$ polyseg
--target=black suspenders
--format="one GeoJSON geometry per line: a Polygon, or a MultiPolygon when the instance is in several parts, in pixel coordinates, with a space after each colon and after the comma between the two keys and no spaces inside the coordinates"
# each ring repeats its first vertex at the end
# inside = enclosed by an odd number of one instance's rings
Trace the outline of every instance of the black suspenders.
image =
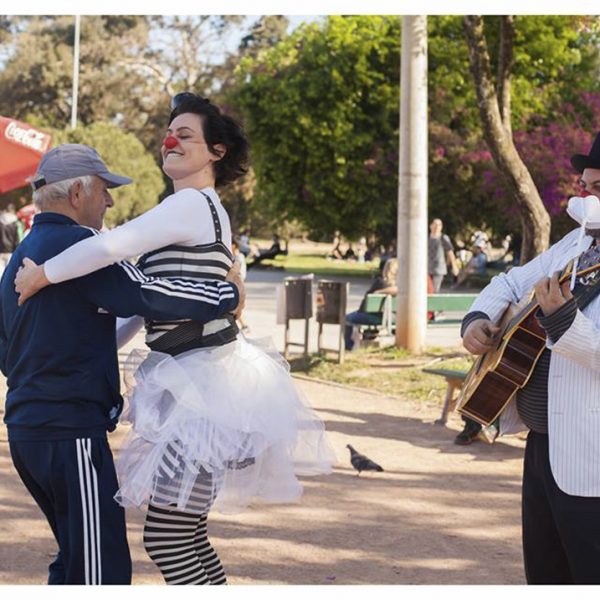
{"type": "Polygon", "coordinates": [[[221,243],[222,239],[222,229],[218,214],[215,206],[211,198],[205,193],[201,192],[206,199],[208,203],[213,221],[215,231],[216,241],[221,243]]]}

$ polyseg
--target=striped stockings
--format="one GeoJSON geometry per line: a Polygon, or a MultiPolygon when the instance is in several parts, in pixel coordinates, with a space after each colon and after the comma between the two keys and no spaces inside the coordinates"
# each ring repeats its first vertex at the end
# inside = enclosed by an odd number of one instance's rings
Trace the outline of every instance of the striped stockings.
{"type": "Polygon", "coordinates": [[[226,583],[226,576],[218,556],[208,540],[207,533],[207,514],[179,511],[157,506],[149,503],[143,538],[146,551],[161,572],[168,585],[217,585],[226,583]]]}

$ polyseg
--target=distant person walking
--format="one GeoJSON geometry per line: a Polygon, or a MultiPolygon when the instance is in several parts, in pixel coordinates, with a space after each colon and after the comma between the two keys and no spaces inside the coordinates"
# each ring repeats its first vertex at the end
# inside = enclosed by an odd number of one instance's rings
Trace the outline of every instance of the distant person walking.
{"type": "Polygon", "coordinates": [[[458,267],[452,243],[449,237],[443,233],[443,222],[438,217],[430,223],[430,232],[428,240],[428,273],[431,277],[433,282],[434,292],[439,294],[444,277],[448,272],[448,266],[450,266],[451,272],[454,276],[458,276],[458,267]]]}

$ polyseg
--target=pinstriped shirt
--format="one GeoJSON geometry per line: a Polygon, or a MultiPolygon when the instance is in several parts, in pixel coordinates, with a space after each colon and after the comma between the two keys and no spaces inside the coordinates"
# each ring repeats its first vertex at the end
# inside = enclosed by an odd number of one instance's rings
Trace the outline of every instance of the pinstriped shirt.
{"type": "MultiPolygon", "coordinates": [[[[530,429],[539,433],[548,434],[548,380],[550,361],[550,351],[547,347],[541,355],[526,385],[517,392],[516,403],[518,413],[525,425],[530,429]]],[[[565,332],[569,329],[575,318],[577,310],[577,304],[574,298],[546,317],[539,308],[536,317],[552,342],[556,343],[565,332]]],[[[578,271],[583,270],[600,262],[600,247],[594,244],[579,257],[578,264],[578,271]]],[[[470,323],[481,318],[490,319],[484,312],[471,312],[466,315],[463,321],[461,331],[461,336],[470,323]]],[[[578,288],[582,285],[581,277],[576,279],[578,288]]]]}
{"type": "MultiPolygon", "coordinates": [[[[596,296],[583,308],[577,310],[571,326],[555,341],[547,336],[546,347],[551,350],[548,377],[548,421],[549,455],[552,473],[560,489],[567,494],[588,497],[600,497],[600,384],[600,296],[596,296]]],[[[489,316],[492,322],[499,322],[509,303],[517,302],[527,294],[540,279],[563,269],[567,263],[579,253],[578,247],[579,227],[567,235],[545,252],[526,264],[494,277],[473,303],[472,312],[479,311],[489,316]]],[[[501,434],[514,433],[527,429],[517,413],[515,402],[510,402],[500,417],[501,434]]],[[[589,248],[593,240],[590,236],[583,236],[583,248],[589,248]]]]}

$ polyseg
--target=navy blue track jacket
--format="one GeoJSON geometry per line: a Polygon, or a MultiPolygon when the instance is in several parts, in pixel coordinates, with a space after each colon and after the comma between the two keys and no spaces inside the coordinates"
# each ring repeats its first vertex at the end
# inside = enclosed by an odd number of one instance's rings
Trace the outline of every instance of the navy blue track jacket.
{"type": "Polygon", "coordinates": [[[47,287],[18,307],[14,279],[24,256],[40,264],[77,242],[96,234],[95,230],[80,226],[68,217],[55,213],[45,212],[36,216],[32,230],[15,251],[0,282],[0,368],[7,378],[8,388],[4,418],[11,441],[66,439],[81,437],[102,437],[114,429],[123,405],[120,388],[114,316],[126,317],[138,314],[157,321],[185,318],[206,322],[233,310],[239,301],[237,287],[227,282],[211,281],[201,282],[179,279],[160,279],[148,277],[127,261],[115,264],[81,278],[47,287]]]}

